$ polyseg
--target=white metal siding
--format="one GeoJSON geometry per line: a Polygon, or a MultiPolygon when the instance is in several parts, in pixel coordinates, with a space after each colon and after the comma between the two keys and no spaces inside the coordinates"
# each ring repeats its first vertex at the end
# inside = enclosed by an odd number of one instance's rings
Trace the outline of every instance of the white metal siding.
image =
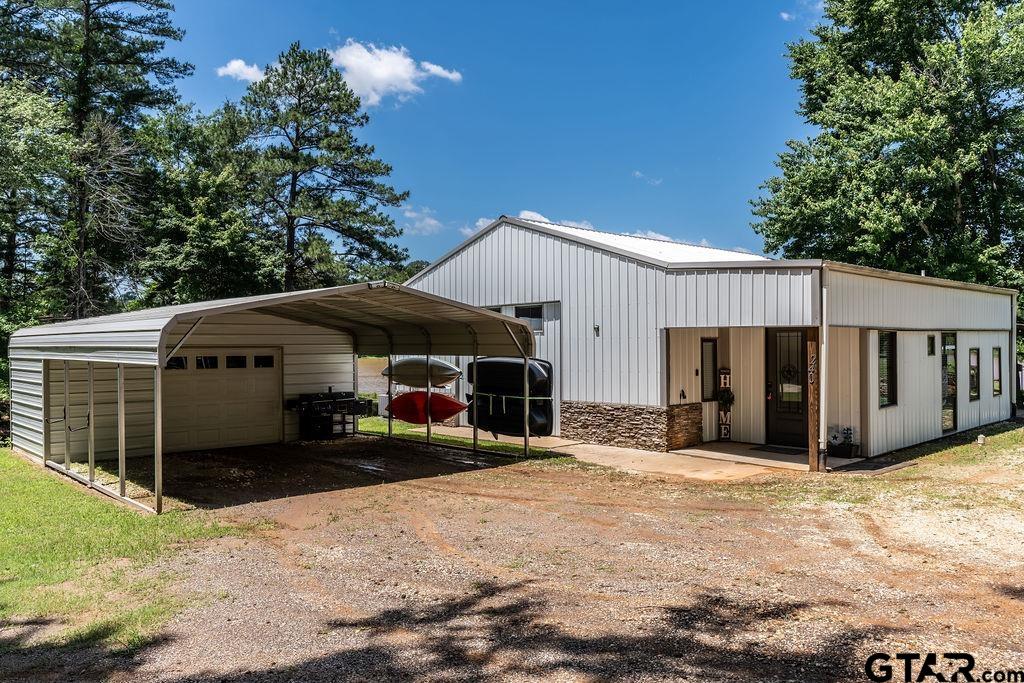
{"type": "MultiPolygon", "coordinates": [[[[205,347],[278,347],[282,349],[283,396],[285,400],[303,393],[324,392],[332,385],[335,391],[354,391],[353,350],[351,338],[344,333],[255,312],[237,312],[210,317],[203,321],[189,337],[184,348],[205,347]]],[[[284,411],[284,440],[298,439],[298,417],[292,411],[284,411]]],[[[168,333],[167,348],[168,353],[192,324],[182,323],[168,333]]]]}
{"type": "Polygon", "coordinates": [[[841,439],[843,429],[850,426],[853,430],[853,442],[862,444],[860,369],[860,333],[858,329],[842,328],[830,328],[828,339],[828,352],[829,360],[827,385],[827,432],[830,440],[833,434],[839,434],[841,439]]]}
{"type": "Polygon", "coordinates": [[[905,282],[851,273],[829,271],[827,275],[829,325],[833,325],[882,329],[910,329],[923,330],[946,329],[982,330],[1009,330],[1011,323],[1011,297],[1007,294],[990,293],[928,284],[905,282]]]}
{"type": "Polygon", "coordinates": [[[958,425],[958,431],[970,429],[994,422],[1008,419],[1010,415],[1010,398],[1006,378],[1009,372],[1009,334],[997,332],[957,332],[958,425]],[[980,396],[972,402],[969,398],[969,353],[971,348],[979,348],[980,396]],[[1003,389],[1001,396],[993,396],[992,377],[992,349],[996,347],[1001,348],[1002,381],[1003,389]]]}
{"type": "MultiPolygon", "coordinates": [[[[669,380],[668,387],[670,404],[702,403],[703,437],[704,442],[718,440],[718,426],[717,401],[702,401],[700,367],[701,369],[701,338],[719,338],[719,328],[700,328],[698,329],[670,329],[668,342],[669,362],[669,380]],[[680,394],[681,390],[685,391],[685,399],[680,394]]],[[[715,380],[717,386],[717,376],[715,380]]]]}
{"type": "Polygon", "coordinates": [[[430,271],[408,283],[412,287],[474,305],[489,306],[552,300],[561,303],[562,366],[562,397],[566,400],[647,405],[663,405],[664,350],[660,348],[660,329],[668,327],[726,327],[772,325],[816,325],[815,275],[812,269],[747,268],[671,271],[574,241],[504,223],[457,252],[430,271]]]}
{"type": "MultiPolygon", "coordinates": [[[[941,331],[897,332],[898,397],[896,406],[878,407],[878,331],[872,330],[867,333],[868,386],[864,387],[868,409],[868,455],[877,455],[943,436],[941,422],[941,331]],[[936,337],[936,352],[934,356],[927,356],[927,337],[930,333],[936,337]]],[[[957,432],[1010,418],[1010,399],[1005,379],[1003,394],[997,397],[992,395],[992,374],[991,351],[993,347],[1001,347],[1004,378],[1009,370],[1008,332],[961,332],[957,333],[957,389],[958,417],[957,432]],[[969,401],[969,348],[980,348],[980,399],[969,401]]]]}
{"type": "Polygon", "coordinates": [[[43,452],[43,361],[36,359],[13,358],[11,362],[11,428],[13,445],[26,453],[41,457],[43,452]]]}
{"type": "Polygon", "coordinates": [[[736,399],[732,409],[732,439],[736,441],[761,444],[765,442],[765,417],[766,413],[765,398],[765,332],[763,328],[730,328],[730,367],[732,375],[733,391],[736,399]]]}

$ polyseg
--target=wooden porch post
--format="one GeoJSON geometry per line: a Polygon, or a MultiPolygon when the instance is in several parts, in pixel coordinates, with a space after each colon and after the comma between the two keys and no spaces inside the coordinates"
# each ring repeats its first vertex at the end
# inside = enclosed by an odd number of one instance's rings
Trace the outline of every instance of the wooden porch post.
{"type": "Polygon", "coordinates": [[[807,405],[808,417],[807,424],[808,462],[810,471],[815,472],[822,471],[822,455],[819,448],[820,406],[821,397],[820,384],[820,374],[819,332],[818,328],[808,328],[807,333],[807,382],[808,400],[807,405]]]}

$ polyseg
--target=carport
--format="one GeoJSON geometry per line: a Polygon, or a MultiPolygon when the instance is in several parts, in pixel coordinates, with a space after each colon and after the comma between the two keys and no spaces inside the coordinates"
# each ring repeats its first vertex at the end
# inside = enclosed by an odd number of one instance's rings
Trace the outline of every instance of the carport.
{"type": "MultiPolygon", "coordinates": [[[[283,410],[284,401],[301,393],[334,389],[358,392],[357,356],[366,355],[525,356],[534,354],[534,336],[527,322],[385,281],[321,289],[170,306],[28,328],[15,332],[10,341],[12,376],[12,433],[14,447],[80,482],[113,497],[154,513],[162,512],[164,452],[283,442],[297,439],[296,419],[283,410]],[[126,496],[126,457],[151,455],[153,459],[153,507],[126,496]],[[96,481],[96,460],[116,458],[119,478],[115,486],[96,481]]],[[[528,432],[523,451],[530,452],[528,432]]]]}

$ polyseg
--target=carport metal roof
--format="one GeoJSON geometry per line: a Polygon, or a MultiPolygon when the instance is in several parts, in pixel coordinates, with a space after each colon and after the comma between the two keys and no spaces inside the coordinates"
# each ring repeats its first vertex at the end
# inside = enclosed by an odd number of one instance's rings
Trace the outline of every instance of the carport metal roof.
{"type": "Polygon", "coordinates": [[[198,323],[205,317],[248,310],[350,333],[359,354],[509,355],[534,354],[534,336],[527,322],[386,281],[378,281],[328,288],[168,306],[27,328],[15,332],[10,341],[11,355],[161,366],[166,362],[168,335],[179,323],[198,323]]]}

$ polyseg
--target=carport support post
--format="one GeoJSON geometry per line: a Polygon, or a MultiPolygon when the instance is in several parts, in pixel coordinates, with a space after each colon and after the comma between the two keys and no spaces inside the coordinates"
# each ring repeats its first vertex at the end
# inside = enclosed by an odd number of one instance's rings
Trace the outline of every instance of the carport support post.
{"type": "Polygon", "coordinates": [[[478,452],[478,399],[479,370],[478,363],[478,341],[474,336],[473,351],[473,359],[474,379],[472,411],[473,423],[473,448],[474,452],[478,452]]]}
{"type": "Polygon", "coordinates": [[[117,368],[117,427],[118,449],[119,495],[125,498],[126,488],[125,478],[126,460],[126,437],[125,414],[125,365],[118,363],[117,368]]]}
{"type": "Polygon", "coordinates": [[[431,394],[431,368],[430,370],[431,357],[430,346],[428,341],[428,349],[426,355],[426,416],[427,420],[426,427],[426,439],[428,444],[431,443],[432,435],[431,394]]]}
{"type": "Polygon", "coordinates": [[[63,464],[65,471],[70,469],[71,460],[70,399],[70,380],[69,363],[66,359],[63,363],[63,413],[64,417],[63,421],[64,433],[64,457],[63,464]]]}
{"type": "Polygon", "coordinates": [[[154,369],[154,478],[155,512],[159,515],[162,511],[162,461],[163,457],[162,446],[162,367],[158,364],[154,369]]]}
{"type": "Polygon", "coordinates": [[[387,356],[387,432],[388,438],[391,438],[391,360],[391,352],[389,349],[387,356]]]}
{"type": "Polygon", "coordinates": [[[94,366],[93,362],[88,362],[87,366],[88,382],[88,471],[88,479],[91,484],[95,478],[95,431],[94,408],[94,366]]]}

